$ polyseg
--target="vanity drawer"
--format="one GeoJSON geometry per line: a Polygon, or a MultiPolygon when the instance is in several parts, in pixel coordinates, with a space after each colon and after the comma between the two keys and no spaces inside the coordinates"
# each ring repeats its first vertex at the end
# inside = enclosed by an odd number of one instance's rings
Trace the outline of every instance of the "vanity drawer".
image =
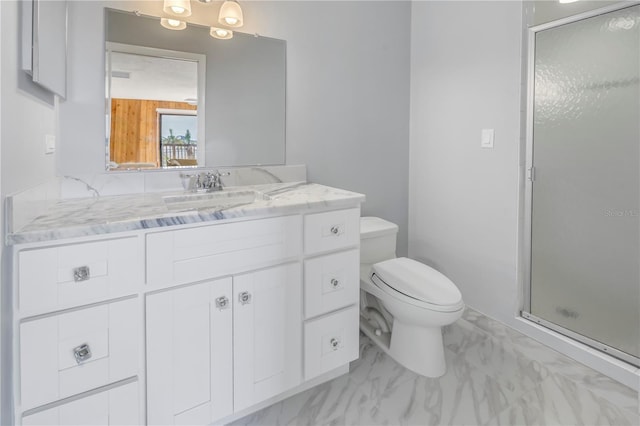
{"type": "Polygon", "coordinates": [[[264,267],[295,258],[299,256],[302,238],[301,234],[302,228],[300,215],[213,225],[180,230],[152,233],[146,236],[147,259],[146,263],[147,285],[157,287],[195,282],[264,267]]]}
{"type": "Polygon", "coordinates": [[[358,245],[360,238],[360,208],[351,209],[306,215],[304,221],[304,250],[305,254],[313,254],[345,248],[358,245]]]}
{"type": "Polygon", "coordinates": [[[103,300],[134,293],[142,280],[143,268],[137,237],[127,238],[20,251],[18,255],[19,304],[22,315],[29,315],[103,300]]]}
{"type": "Polygon", "coordinates": [[[136,375],[138,370],[140,317],[137,298],[130,299],[59,314],[43,318],[25,321],[20,324],[20,372],[22,409],[29,409],[45,404],[136,375]]]}
{"type": "Polygon", "coordinates": [[[306,321],[304,328],[304,370],[305,380],[311,379],[346,364],[351,361],[357,359],[359,355],[359,313],[357,305],[314,320],[306,321]]]}
{"type": "Polygon", "coordinates": [[[62,425],[135,425],[140,424],[138,386],[138,381],[127,384],[65,403],[33,414],[27,415],[22,418],[23,426],[49,425],[53,426],[62,425]]]}
{"type": "Polygon", "coordinates": [[[359,250],[355,249],[339,253],[323,256],[305,261],[304,278],[305,291],[304,296],[305,318],[310,318],[339,309],[358,302],[359,298],[359,250]]]}

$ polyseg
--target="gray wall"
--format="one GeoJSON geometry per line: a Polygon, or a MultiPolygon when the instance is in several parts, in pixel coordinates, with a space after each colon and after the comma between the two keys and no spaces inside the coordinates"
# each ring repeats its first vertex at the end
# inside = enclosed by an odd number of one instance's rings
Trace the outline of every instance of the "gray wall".
{"type": "Polygon", "coordinates": [[[413,2],[412,15],[411,109],[409,240],[409,254],[437,268],[456,283],[468,305],[501,321],[513,323],[517,309],[519,290],[516,272],[517,258],[519,163],[522,6],[520,2],[470,2],[413,2]],[[495,149],[480,148],[481,132],[484,128],[495,129],[495,149]]]}
{"type": "MultiPolygon", "coordinates": [[[[55,135],[55,109],[53,96],[36,86],[25,73],[19,70],[20,65],[19,46],[20,39],[19,4],[14,1],[0,1],[0,52],[0,115],[2,123],[0,130],[0,200],[3,206],[0,210],[0,220],[4,220],[4,202],[6,195],[32,187],[55,177],[55,157],[44,153],[45,134],[55,135]]],[[[7,408],[11,397],[10,378],[12,371],[8,366],[10,355],[11,306],[10,275],[8,252],[2,243],[0,249],[2,257],[0,296],[0,328],[2,332],[0,340],[0,402],[0,424],[11,424],[7,417],[12,414],[7,408]]],[[[4,225],[0,233],[0,239],[4,242],[4,225]]]]}
{"type": "MultiPolygon", "coordinates": [[[[401,226],[398,241],[399,254],[407,254],[407,240],[409,100],[410,2],[399,1],[291,1],[246,1],[242,3],[246,24],[242,31],[287,40],[287,106],[286,129],[287,142],[286,163],[291,164],[306,164],[311,181],[364,193],[368,196],[362,213],[385,217],[401,226]],[[394,28],[388,30],[391,21],[394,28]]],[[[70,2],[68,98],[60,107],[60,123],[63,139],[60,143],[59,174],[100,173],[104,168],[104,118],[103,23],[102,8],[106,6],[153,13],[157,5],[143,2],[70,2]],[[72,133],[83,137],[64,137],[72,133]]],[[[195,13],[207,6],[192,1],[194,9],[193,22],[211,25],[213,14],[195,13]]]]}

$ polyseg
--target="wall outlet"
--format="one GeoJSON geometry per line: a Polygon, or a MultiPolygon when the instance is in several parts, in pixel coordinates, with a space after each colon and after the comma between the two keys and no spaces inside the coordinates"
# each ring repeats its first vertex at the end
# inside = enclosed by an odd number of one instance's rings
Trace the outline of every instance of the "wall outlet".
{"type": "Polygon", "coordinates": [[[45,154],[52,154],[55,152],[56,148],[55,144],[56,144],[55,136],[47,134],[46,136],[45,134],[45,154]]]}
{"type": "Polygon", "coordinates": [[[482,129],[481,138],[481,148],[493,148],[494,146],[494,129],[482,129]]]}

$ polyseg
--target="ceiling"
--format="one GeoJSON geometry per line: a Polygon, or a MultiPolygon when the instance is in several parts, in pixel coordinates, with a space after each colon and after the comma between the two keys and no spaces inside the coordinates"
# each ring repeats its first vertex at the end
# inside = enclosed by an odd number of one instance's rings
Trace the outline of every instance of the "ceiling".
{"type": "Polygon", "coordinates": [[[176,101],[183,102],[188,99],[197,99],[197,62],[180,59],[164,58],[117,52],[111,52],[111,97],[116,98],[176,101]]]}

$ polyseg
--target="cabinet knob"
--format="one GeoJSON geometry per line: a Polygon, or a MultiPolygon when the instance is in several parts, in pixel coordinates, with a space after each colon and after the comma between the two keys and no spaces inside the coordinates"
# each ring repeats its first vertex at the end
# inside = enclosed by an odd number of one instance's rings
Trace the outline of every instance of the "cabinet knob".
{"type": "Polygon", "coordinates": [[[334,235],[338,235],[340,232],[340,227],[339,225],[335,225],[330,228],[330,232],[334,235]]]}
{"type": "Polygon", "coordinates": [[[329,343],[330,343],[331,349],[334,351],[338,350],[340,345],[340,340],[337,338],[332,338],[329,343]]]}
{"type": "Polygon", "coordinates": [[[86,361],[92,357],[92,354],[89,345],[85,343],[73,349],[74,356],[76,360],[77,363],[80,364],[85,361],[86,361]]]}
{"type": "Polygon", "coordinates": [[[73,277],[75,282],[79,282],[86,281],[90,279],[90,268],[87,266],[82,266],[73,269],[73,277]]]}
{"type": "Polygon", "coordinates": [[[251,294],[248,292],[247,291],[239,293],[239,301],[242,305],[249,304],[251,300],[251,294]]]}
{"type": "Polygon", "coordinates": [[[229,300],[226,296],[222,296],[215,299],[215,301],[216,307],[220,310],[227,309],[229,306],[229,300]]]}
{"type": "Polygon", "coordinates": [[[331,286],[335,289],[339,287],[340,283],[338,279],[336,278],[332,278],[330,282],[331,286]]]}

